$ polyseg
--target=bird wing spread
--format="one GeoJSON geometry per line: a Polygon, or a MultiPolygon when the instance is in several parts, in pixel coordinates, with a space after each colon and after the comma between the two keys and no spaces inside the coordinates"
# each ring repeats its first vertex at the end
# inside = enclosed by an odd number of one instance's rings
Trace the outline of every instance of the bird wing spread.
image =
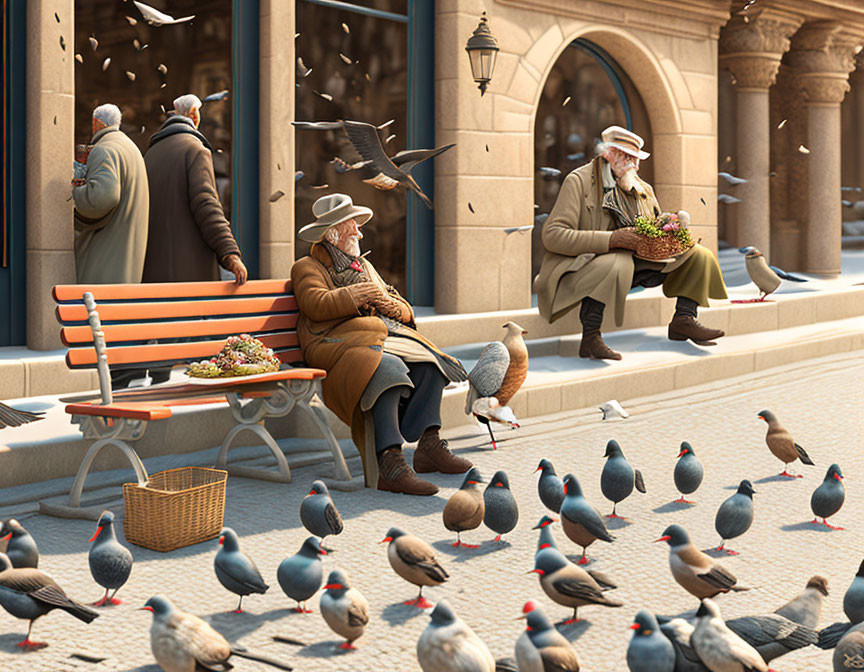
{"type": "Polygon", "coordinates": [[[733,575],[720,565],[713,565],[707,572],[699,573],[696,576],[709,584],[721,590],[730,590],[738,580],[733,575]]]}
{"type": "Polygon", "coordinates": [[[372,161],[375,168],[385,175],[399,181],[405,178],[403,171],[397,167],[386,153],[382,145],[378,131],[375,126],[364,122],[345,120],[343,124],[347,137],[363,160],[372,161]]]}
{"type": "Polygon", "coordinates": [[[335,506],[329,501],[325,507],[324,513],[329,528],[332,530],[333,534],[340,534],[343,530],[343,522],[341,516],[335,506]]]}
{"type": "Polygon", "coordinates": [[[406,173],[410,173],[414,166],[426,160],[432,159],[453,147],[456,144],[450,144],[436,149],[404,150],[399,152],[391,158],[393,163],[406,173]]]}
{"type": "Polygon", "coordinates": [[[510,355],[505,345],[499,341],[487,344],[483,349],[477,362],[468,375],[469,381],[477,391],[481,397],[491,397],[497,394],[503,382],[510,363],[510,355]]]}
{"type": "Polygon", "coordinates": [[[646,489],[643,476],[640,470],[636,469],[635,472],[635,486],[637,490],[641,493],[646,493],[646,489]]]}
{"type": "Polygon", "coordinates": [[[445,581],[449,576],[445,569],[438,563],[433,554],[425,549],[419,548],[416,545],[408,546],[399,543],[396,547],[397,556],[407,565],[417,567],[434,580],[439,581],[445,581]]]}

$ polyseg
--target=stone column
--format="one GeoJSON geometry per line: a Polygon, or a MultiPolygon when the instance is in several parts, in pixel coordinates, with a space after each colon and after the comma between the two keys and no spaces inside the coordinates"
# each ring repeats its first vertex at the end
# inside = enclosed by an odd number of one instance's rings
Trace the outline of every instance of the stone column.
{"type": "Polygon", "coordinates": [[[294,160],[295,153],[293,120],[295,105],[295,53],[293,36],[295,32],[295,2],[283,0],[260,0],[260,36],[259,179],[260,224],[259,235],[259,272],[261,278],[288,278],[294,259],[294,160]],[[271,204],[270,196],[280,189],[285,195],[271,204]]]}
{"type": "MultiPolygon", "coordinates": [[[[855,137],[854,153],[856,170],[855,175],[855,183],[848,186],[859,186],[864,187],[864,63],[860,57],[856,60],[857,68],[852,74],[850,80],[854,97],[854,105],[853,126],[855,137]]],[[[853,192],[848,198],[854,201],[864,200],[864,195],[860,192],[853,192]]]]}
{"type": "Polygon", "coordinates": [[[842,206],[841,201],[841,128],[840,105],[850,87],[848,80],[849,73],[854,69],[856,49],[861,42],[862,37],[844,34],[842,24],[831,21],[816,21],[805,24],[795,37],[789,59],[807,101],[808,119],[808,216],[805,234],[805,271],[829,276],[839,274],[841,269],[842,206]]]}
{"type": "Polygon", "coordinates": [[[769,90],[775,80],[783,54],[789,47],[791,37],[801,20],[763,12],[746,20],[737,14],[722,31],[720,37],[720,65],[731,70],[736,91],[736,115],[737,131],[735,164],[738,176],[748,181],[735,187],[733,194],[742,201],[737,203],[735,245],[755,245],[769,260],[771,236],[769,171],[770,167],[769,90]]]}
{"type": "Polygon", "coordinates": [[[31,0],[27,5],[27,87],[26,91],[27,123],[26,137],[27,151],[26,186],[27,344],[31,349],[44,350],[60,348],[59,327],[54,315],[54,303],[51,291],[55,284],[75,283],[73,204],[71,197],[72,162],[74,149],[74,0],[31,0]]]}

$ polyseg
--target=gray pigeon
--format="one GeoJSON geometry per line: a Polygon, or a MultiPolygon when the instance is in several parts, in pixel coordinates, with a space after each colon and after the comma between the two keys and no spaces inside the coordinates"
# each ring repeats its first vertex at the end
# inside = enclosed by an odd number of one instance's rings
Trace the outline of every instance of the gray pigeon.
{"type": "Polygon", "coordinates": [[[469,626],[457,617],[447,601],[441,599],[430,614],[430,622],[419,638],[416,649],[418,661],[423,672],[495,672],[495,660],[488,648],[469,626]]]}
{"type": "Polygon", "coordinates": [[[567,474],[564,479],[565,497],[561,507],[561,523],[566,536],[572,541],[582,547],[584,553],[578,563],[581,565],[588,564],[587,547],[597,539],[609,542],[614,541],[615,537],[609,533],[601,516],[588,502],[583,495],[578,480],[571,474],[567,474]]]}
{"type": "Polygon", "coordinates": [[[702,463],[695,454],[691,445],[686,441],[681,443],[680,449],[674,471],[674,480],[676,487],[681,494],[681,497],[676,502],[688,504],[692,504],[695,502],[685,499],[685,495],[690,495],[698,489],[703,479],[704,471],[702,463]]]}
{"type": "Polygon", "coordinates": [[[554,513],[559,514],[564,497],[564,489],[562,480],[557,475],[552,462],[544,458],[540,462],[536,470],[542,472],[538,482],[538,493],[541,501],[545,507],[554,513]]]}
{"type": "Polygon", "coordinates": [[[827,518],[837,513],[842,507],[845,500],[845,489],[842,472],[838,464],[832,464],[829,468],[823,481],[816,489],[811,496],[811,509],[816,517],[813,521],[814,525],[823,524],[833,530],[843,530],[843,527],[834,526],[828,523],[827,518]],[[823,519],[822,524],[818,521],[819,516],[823,519]]]}
{"type": "Polygon", "coordinates": [[[88,556],[90,571],[94,580],[105,589],[105,595],[93,606],[119,605],[123,602],[117,599],[116,595],[119,590],[127,581],[130,575],[133,563],[133,557],[129,549],[119,543],[113,526],[115,515],[110,511],[104,511],[101,515],[95,532],[89,540],[92,544],[88,556]],[[109,599],[108,593],[110,589],[115,590],[109,599]]]}
{"type": "Polygon", "coordinates": [[[39,558],[39,552],[36,542],[29,533],[15,518],[6,521],[0,531],[0,538],[7,542],[6,553],[14,568],[38,568],[39,558]]]}
{"type": "Polygon", "coordinates": [[[630,627],[634,631],[627,650],[627,662],[630,672],[675,672],[676,653],[673,644],[661,631],[657,620],[653,614],[645,610],[641,610],[636,614],[634,623],[630,627]]]}
{"type": "Polygon", "coordinates": [[[834,672],[848,672],[849,670],[864,669],[864,622],[851,628],[845,633],[835,649],[832,660],[834,672]]]}
{"type": "Polygon", "coordinates": [[[519,517],[518,506],[509,486],[509,479],[504,471],[496,471],[483,493],[485,508],[483,521],[486,526],[498,535],[493,541],[501,541],[502,535],[511,532],[516,526],[519,517]]]}
{"type": "Polygon", "coordinates": [[[775,614],[769,614],[760,616],[735,618],[725,622],[726,626],[745,641],[756,649],[765,662],[769,662],[792,651],[818,643],[818,633],[811,628],[794,622],[782,616],[775,614]]]}
{"type": "Polygon", "coordinates": [[[726,541],[742,535],[749,529],[753,521],[753,501],[752,497],[755,492],[750,481],[745,479],[741,481],[736,493],[725,500],[718,509],[715,518],[715,529],[720,536],[722,540],[716,551],[724,551],[731,556],[739,553],[725,548],[726,541]]]}
{"type": "Polygon", "coordinates": [[[690,638],[694,629],[693,623],[681,617],[661,620],[660,629],[673,645],[675,652],[675,672],[711,672],[701,661],[691,647],[690,638]]]}
{"type": "Polygon", "coordinates": [[[234,613],[242,613],[242,600],[244,596],[251,594],[265,594],[269,587],[264,581],[257,567],[249,556],[240,551],[239,540],[235,531],[229,527],[223,527],[220,533],[219,540],[220,547],[214,559],[214,569],[218,580],[227,589],[240,597],[238,606],[234,613]]]}
{"type": "Polygon", "coordinates": [[[323,571],[320,555],[326,555],[326,551],[322,548],[318,539],[314,537],[310,537],[305,540],[298,553],[283,560],[280,564],[277,571],[277,579],[285,595],[299,603],[295,610],[299,613],[313,613],[302,605],[318,591],[322,585],[323,571]]]}
{"type": "Polygon", "coordinates": [[[738,636],[725,624],[716,603],[709,598],[704,598],[696,614],[696,625],[690,637],[690,646],[705,666],[713,672],[769,672],[769,668],[756,649],[738,636]]]}
{"type": "Polygon", "coordinates": [[[864,621],[864,562],[863,560],[851,584],[844,595],[843,606],[844,613],[852,624],[857,624],[864,621]]]}
{"type": "Polygon", "coordinates": [[[556,521],[548,516],[544,515],[537,524],[532,529],[540,529],[537,547],[535,554],[535,565],[537,556],[545,549],[550,548],[557,551],[557,545],[552,534],[551,525],[556,521]]]}
{"type": "Polygon", "coordinates": [[[551,670],[558,672],[579,672],[580,666],[577,654],[569,640],[559,633],[536,603],[530,600],[524,604],[522,618],[526,619],[526,628],[518,638],[515,647],[515,655],[518,672],[547,672],[551,670]]]}
{"type": "Polygon", "coordinates": [[[821,616],[824,600],[828,595],[828,580],[819,575],[815,575],[809,579],[803,592],[773,612],[794,622],[815,629],[818,625],[821,616]]]}
{"type": "Polygon", "coordinates": [[[321,613],[325,621],[334,632],[347,640],[338,648],[348,650],[356,648],[353,644],[363,633],[369,621],[369,609],[367,600],[359,591],[351,586],[347,574],[344,570],[338,568],[330,573],[320,600],[321,613]]]}
{"type": "Polygon", "coordinates": [[[300,508],[300,518],[303,525],[310,533],[321,538],[323,543],[325,537],[329,535],[339,535],[343,530],[343,521],[331,498],[328,488],[321,480],[315,480],[308,495],[302,500],[300,508]]]}
{"type": "Polygon", "coordinates": [[[641,472],[633,468],[625,458],[619,444],[615,440],[611,440],[607,443],[605,455],[606,462],[601,474],[601,491],[605,498],[613,502],[613,511],[609,518],[621,518],[616,513],[617,504],[624,500],[632,493],[634,486],[641,493],[645,494],[646,490],[641,472]]]}

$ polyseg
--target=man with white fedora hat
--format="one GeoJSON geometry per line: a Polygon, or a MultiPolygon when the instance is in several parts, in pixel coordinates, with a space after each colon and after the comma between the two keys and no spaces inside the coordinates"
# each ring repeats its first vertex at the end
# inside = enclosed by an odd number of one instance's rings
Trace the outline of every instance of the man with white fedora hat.
{"type": "Polygon", "coordinates": [[[461,362],[441,351],[415,330],[413,308],[392,286],[386,284],[360,250],[361,229],[374,215],[368,207],[355,205],[348,195],[332,194],[319,198],[312,207],[316,219],[298,232],[300,239],[313,243],[309,255],[297,261],[290,272],[300,314],[297,331],[305,362],[310,366],[324,369],[329,373],[322,383],[324,404],[350,427],[363,461],[367,487],[416,495],[435,495],[438,487],[418,477],[415,472],[463,473],[472,467],[471,461],[455,456],[439,436],[441,395],[446,384],[468,379],[461,362]],[[412,468],[405,461],[401,448],[404,442],[418,441],[412,468]]]}
{"type": "MultiPolygon", "coordinates": [[[[639,163],[651,155],[643,150],[644,142],[640,136],[619,126],[612,126],[603,131],[597,155],[591,162],[572,171],[564,180],[554,207],[543,226],[542,239],[545,251],[540,271],[534,282],[540,314],[551,323],[579,306],[582,329],[580,356],[595,359],[621,359],[621,355],[603,343],[600,331],[606,306],[611,307],[617,326],[623,323],[626,296],[631,288],[662,286],[665,296],[677,298],[675,313],[668,327],[668,338],[678,341],[690,340],[701,345],[711,345],[725,333],[701,324],[697,319],[697,306],[708,307],[708,299],[726,299],[727,295],[718,263],[711,251],[697,244],[673,260],[654,262],[635,258],[633,254],[640,239],[633,227],[638,215],[655,218],[662,213],[651,186],[638,176],[639,163]]],[[[679,210],[679,219],[687,225],[690,214],[679,210]]]]}

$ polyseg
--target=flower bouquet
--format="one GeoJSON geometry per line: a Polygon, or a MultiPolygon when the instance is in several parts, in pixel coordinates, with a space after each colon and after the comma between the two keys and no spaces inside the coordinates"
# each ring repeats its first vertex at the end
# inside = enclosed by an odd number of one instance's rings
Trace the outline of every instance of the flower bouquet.
{"type": "Polygon", "coordinates": [[[655,218],[650,218],[643,215],[638,216],[635,221],[635,231],[641,238],[634,253],[640,259],[651,261],[670,261],[690,249],[694,244],[688,228],[689,216],[685,211],[678,213],[664,213],[655,218]]]}
{"type": "Polygon", "coordinates": [[[186,374],[193,377],[212,378],[243,376],[278,371],[281,363],[274,353],[272,349],[268,348],[259,340],[252,337],[248,334],[243,334],[239,336],[232,336],[227,339],[221,351],[214,357],[208,360],[189,363],[186,374]]]}

